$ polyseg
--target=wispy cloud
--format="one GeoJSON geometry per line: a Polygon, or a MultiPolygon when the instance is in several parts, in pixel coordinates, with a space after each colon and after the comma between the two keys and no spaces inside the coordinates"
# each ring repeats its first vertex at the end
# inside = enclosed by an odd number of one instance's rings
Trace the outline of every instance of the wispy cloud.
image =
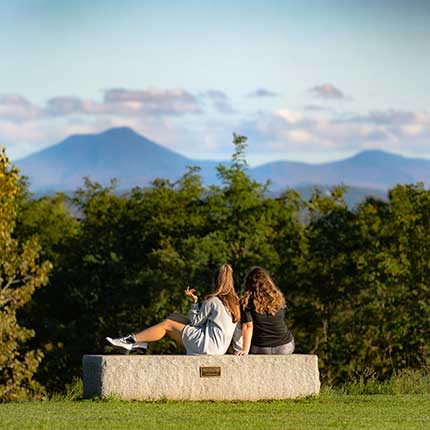
{"type": "Polygon", "coordinates": [[[210,89],[204,93],[203,92],[203,97],[209,100],[215,110],[220,113],[224,114],[228,114],[235,113],[235,109],[233,107],[230,99],[226,93],[220,90],[210,89]]]}
{"type": "Polygon", "coordinates": [[[247,94],[247,97],[260,98],[270,98],[277,97],[278,95],[278,93],[276,93],[264,88],[259,88],[247,94]]]}
{"type": "Polygon", "coordinates": [[[16,122],[27,121],[43,116],[42,109],[39,108],[31,103],[25,98],[17,94],[4,94],[0,96],[0,119],[4,119],[16,122]]]}
{"type": "Polygon", "coordinates": [[[58,96],[48,99],[44,105],[36,106],[22,96],[14,94],[10,95],[0,95],[0,120],[25,121],[54,117],[74,115],[100,116],[104,115],[127,116],[178,117],[177,116],[203,114],[208,103],[219,113],[235,113],[228,95],[222,91],[214,89],[194,94],[184,90],[135,90],[120,88],[112,88],[105,91],[102,100],[83,99],[75,96],[58,96]]]}
{"type": "Polygon", "coordinates": [[[333,108],[332,110],[330,107],[318,105],[316,104],[308,104],[304,106],[304,110],[306,111],[317,112],[333,112],[333,108]]]}
{"type": "Polygon", "coordinates": [[[330,100],[346,100],[348,99],[342,91],[333,85],[329,83],[323,83],[325,84],[315,86],[309,89],[309,92],[314,96],[321,99],[330,100]]]}
{"type": "Polygon", "coordinates": [[[419,114],[414,112],[402,110],[390,109],[388,110],[374,110],[365,115],[352,115],[346,118],[339,119],[338,122],[351,123],[370,123],[378,125],[397,125],[411,122],[412,121],[427,121],[428,115],[423,113],[419,114]]]}
{"type": "Polygon", "coordinates": [[[159,115],[177,115],[201,113],[202,112],[198,98],[189,92],[184,90],[132,90],[120,88],[114,88],[106,91],[104,97],[104,104],[108,106],[119,106],[128,111],[133,111],[144,112],[159,115]]]}
{"type": "Polygon", "coordinates": [[[85,103],[77,97],[69,96],[60,96],[49,99],[46,103],[44,110],[45,115],[50,116],[59,116],[66,115],[83,112],[85,111],[84,107],[85,103]]]}
{"type": "Polygon", "coordinates": [[[315,154],[327,151],[357,151],[371,148],[384,149],[390,151],[409,153],[416,151],[421,153],[430,140],[430,114],[423,112],[412,112],[391,110],[374,112],[361,116],[352,116],[346,119],[319,117],[285,109],[274,112],[259,112],[252,121],[247,121],[242,124],[242,130],[250,136],[250,140],[255,139],[256,145],[274,152],[282,153],[311,151],[315,154]]]}
{"type": "Polygon", "coordinates": [[[318,159],[318,154],[326,156],[333,151],[354,152],[364,149],[375,148],[409,154],[430,155],[430,114],[426,112],[417,112],[394,109],[370,111],[366,114],[349,114],[318,105],[308,105],[302,112],[285,108],[274,111],[266,110],[245,112],[233,109],[230,97],[222,90],[212,89],[194,93],[182,90],[134,90],[113,88],[106,90],[100,100],[86,99],[74,96],[60,96],[51,98],[41,105],[34,104],[23,96],[16,94],[0,95],[0,143],[8,146],[16,158],[58,142],[71,134],[100,132],[111,127],[128,126],[151,139],[191,157],[227,157],[231,150],[231,133],[236,132],[249,136],[249,153],[270,154],[271,158],[287,158],[290,153],[312,154],[313,159],[318,159]]]}

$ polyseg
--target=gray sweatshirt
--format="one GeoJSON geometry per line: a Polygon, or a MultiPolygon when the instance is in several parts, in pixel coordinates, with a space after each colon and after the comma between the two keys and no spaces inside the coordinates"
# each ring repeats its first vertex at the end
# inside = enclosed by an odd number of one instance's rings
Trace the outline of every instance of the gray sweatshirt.
{"type": "Polygon", "coordinates": [[[204,301],[200,309],[198,304],[192,304],[189,313],[190,324],[185,326],[181,336],[188,355],[222,355],[226,353],[232,340],[237,324],[232,322],[232,316],[220,300],[216,296],[204,301]]]}

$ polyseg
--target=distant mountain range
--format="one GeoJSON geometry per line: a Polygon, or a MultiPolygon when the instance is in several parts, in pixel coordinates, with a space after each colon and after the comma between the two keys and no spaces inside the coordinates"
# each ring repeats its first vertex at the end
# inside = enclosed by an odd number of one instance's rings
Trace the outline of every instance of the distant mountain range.
{"type": "MultiPolygon", "coordinates": [[[[31,190],[37,192],[68,191],[74,190],[83,184],[83,177],[88,176],[92,180],[107,185],[112,177],[118,179],[120,189],[129,189],[138,185],[147,185],[154,179],[159,177],[171,179],[177,179],[185,172],[188,165],[196,165],[196,162],[151,141],[128,128],[112,128],[100,134],[73,135],[57,144],[20,160],[15,163],[22,173],[30,178],[31,190]]],[[[208,171],[213,170],[217,163],[208,161],[201,163],[203,168],[208,171]]]]}
{"type": "MultiPolygon", "coordinates": [[[[220,162],[210,161],[194,160],[167,149],[138,134],[128,127],[111,129],[99,134],[73,135],[55,145],[20,160],[15,163],[22,173],[30,178],[31,190],[35,192],[71,191],[82,185],[82,178],[86,176],[102,184],[108,184],[111,178],[118,178],[120,189],[129,189],[135,186],[145,186],[158,177],[176,180],[186,171],[187,166],[200,165],[203,182],[209,184],[217,182],[216,167],[220,162]]],[[[413,159],[376,150],[362,152],[350,158],[340,161],[318,164],[313,164],[285,161],[271,162],[248,170],[251,177],[261,182],[268,180],[272,181],[272,192],[278,192],[288,187],[307,190],[312,185],[331,186],[343,183],[354,188],[353,192],[361,197],[370,194],[380,197],[384,196],[387,189],[399,183],[415,183],[419,181],[430,183],[430,160],[413,159]]]]}

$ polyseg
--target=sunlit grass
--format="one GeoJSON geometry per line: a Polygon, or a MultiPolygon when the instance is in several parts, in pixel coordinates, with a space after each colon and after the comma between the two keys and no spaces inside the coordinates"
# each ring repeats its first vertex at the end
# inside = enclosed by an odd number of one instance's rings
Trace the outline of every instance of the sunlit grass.
{"type": "Polygon", "coordinates": [[[9,403],[0,405],[0,429],[74,429],[123,429],[127,428],[187,430],[198,429],[232,429],[236,428],[257,429],[385,429],[421,429],[430,428],[430,395],[349,395],[332,393],[299,400],[255,402],[130,402],[115,400],[50,400],[38,402],[9,403]]]}

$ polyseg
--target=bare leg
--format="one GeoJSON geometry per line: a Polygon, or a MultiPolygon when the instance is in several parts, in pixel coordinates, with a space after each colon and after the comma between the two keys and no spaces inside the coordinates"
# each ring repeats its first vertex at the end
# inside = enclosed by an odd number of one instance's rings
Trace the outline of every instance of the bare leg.
{"type": "Polygon", "coordinates": [[[146,329],[134,335],[137,342],[150,342],[159,340],[166,336],[166,335],[170,337],[182,346],[182,332],[185,324],[175,321],[167,319],[160,323],[146,329]]]}

